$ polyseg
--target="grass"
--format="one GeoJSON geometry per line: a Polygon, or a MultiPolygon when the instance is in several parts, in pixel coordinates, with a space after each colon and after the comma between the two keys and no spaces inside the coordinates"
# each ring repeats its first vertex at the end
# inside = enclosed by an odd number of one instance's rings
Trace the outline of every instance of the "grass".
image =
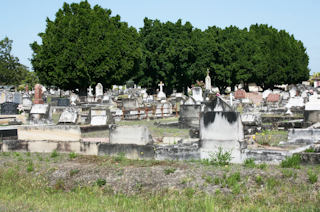
{"type": "Polygon", "coordinates": [[[295,154],[290,157],[286,157],[286,159],[281,162],[281,167],[284,168],[296,168],[296,169],[300,168],[300,164],[301,160],[299,155],[298,155],[295,154]]]}
{"type": "MultiPolygon", "coordinates": [[[[317,177],[320,171],[320,166],[303,166],[299,169],[291,168],[283,168],[279,166],[269,166],[260,171],[257,165],[254,169],[244,166],[229,164],[230,170],[220,166],[205,166],[200,163],[192,163],[186,162],[130,160],[121,155],[112,157],[106,156],[85,156],[79,155],[71,161],[69,154],[59,154],[59,159],[70,165],[66,178],[59,178],[54,184],[50,183],[50,173],[59,173],[59,164],[54,163],[56,158],[52,158],[50,154],[41,154],[9,153],[0,155],[0,211],[317,211],[320,207],[320,193],[317,187],[317,177]],[[67,181],[84,175],[82,166],[77,167],[71,166],[72,162],[83,164],[90,166],[102,165],[99,169],[103,167],[108,170],[114,170],[113,164],[118,164],[117,169],[129,167],[163,167],[163,170],[170,170],[165,178],[169,180],[174,178],[178,178],[184,189],[179,189],[169,184],[152,193],[145,189],[145,182],[137,179],[133,185],[137,192],[133,194],[125,194],[114,190],[103,175],[87,184],[78,184],[69,190],[67,181]],[[197,183],[197,177],[192,173],[197,166],[203,171],[200,175],[200,181],[216,188],[211,194],[205,193],[197,183]],[[179,174],[170,175],[176,171],[177,164],[187,169],[187,175],[180,176],[181,170],[179,167],[179,174]],[[34,167],[33,171],[27,171],[27,165],[34,167]],[[36,159],[40,156],[48,160],[40,161],[36,159]],[[46,168],[40,171],[40,163],[46,168]],[[282,171],[286,173],[287,177],[282,177],[282,171]],[[299,183],[292,178],[295,174],[299,183]],[[24,159],[20,162],[18,158],[24,159]]],[[[127,179],[120,176],[119,180],[125,183],[127,179]]]]}
{"type": "Polygon", "coordinates": [[[279,142],[282,141],[287,141],[288,133],[287,131],[275,130],[264,130],[264,131],[260,133],[256,133],[254,137],[256,142],[261,145],[274,146],[280,145],[279,144],[279,142]]]}
{"type": "Polygon", "coordinates": [[[170,117],[170,118],[157,119],[151,120],[123,120],[117,123],[120,125],[142,125],[148,127],[148,128],[150,132],[153,137],[175,137],[188,138],[189,136],[189,130],[187,129],[182,129],[170,127],[160,127],[155,124],[161,122],[159,123],[177,122],[179,118],[174,117],[170,117]]]}

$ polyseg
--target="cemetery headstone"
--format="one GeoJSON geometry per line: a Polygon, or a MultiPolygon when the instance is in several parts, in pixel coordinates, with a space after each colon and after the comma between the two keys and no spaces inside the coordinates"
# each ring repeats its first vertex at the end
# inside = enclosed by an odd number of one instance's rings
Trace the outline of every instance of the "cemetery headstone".
{"type": "Polygon", "coordinates": [[[198,103],[203,101],[202,88],[200,87],[193,87],[192,90],[192,96],[194,100],[198,103]]]}
{"type": "Polygon", "coordinates": [[[73,108],[69,107],[70,108],[66,108],[62,113],[59,119],[59,123],[67,123],[76,124],[78,116],[78,115],[77,111],[73,108]]]}
{"type": "Polygon", "coordinates": [[[42,104],[44,103],[42,97],[42,86],[40,84],[36,84],[35,87],[34,103],[35,104],[42,104]]]}
{"type": "Polygon", "coordinates": [[[14,93],[13,98],[13,102],[19,104],[21,104],[21,100],[22,98],[21,93],[16,93],[18,92],[14,93]]]}
{"type": "Polygon", "coordinates": [[[1,106],[1,115],[14,115],[18,114],[18,109],[17,109],[19,104],[12,102],[4,102],[6,103],[2,103],[1,106]]]}
{"type": "Polygon", "coordinates": [[[267,98],[267,102],[279,102],[280,98],[280,95],[278,94],[270,93],[267,98]]]}
{"type": "Polygon", "coordinates": [[[67,98],[59,98],[57,104],[57,106],[66,107],[70,106],[70,100],[67,98]]]}
{"type": "Polygon", "coordinates": [[[157,95],[158,100],[166,99],[166,95],[163,91],[163,89],[164,83],[163,85],[162,80],[158,85],[160,88],[160,90],[158,94],[157,95]]]}
{"type": "Polygon", "coordinates": [[[8,92],[6,96],[6,102],[13,102],[13,94],[10,92],[8,92]]]}
{"type": "Polygon", "coordinates": [[[4,92],[2,92],[0,96],[0,104],[1,104],[5,102],[6,102],[6,93],[4,92]]]}
{"type": "Polygon", "coordinates": [[[103,87],[101,83],[98,83],[95,88],[95,93],[96,97],[101,96],[103,96],[103,87]]]}
{"type": "Polygon", "coordinates": [[[240,89],[236,91],[235,92],[235,99],[242,99],[246,98],[246,92],[244,90],[240,89]]]}

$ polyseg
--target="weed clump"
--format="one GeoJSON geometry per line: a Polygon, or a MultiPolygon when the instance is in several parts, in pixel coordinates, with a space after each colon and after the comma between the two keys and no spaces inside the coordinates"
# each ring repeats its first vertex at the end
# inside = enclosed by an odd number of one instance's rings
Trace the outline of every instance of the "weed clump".
{"type": "Polygon", "coordinates": [[[301,160],[299,155],[294,155],[296,154],[292,155],[291,157],[286,157],[286,159],[281,162],[281,167],[284,168],[298,168],[296,169],[300,168],[300,164],[301,160]]]}
{"type": "Polygon", "coordinates": [[[255,168],[256,165],[253,158],[247,158],[244,162],[244,166],[248,168],[255,168]]]}
{"type": "Polygon", "coordinates": [[[214,165],[217,165],[222,166],[230,164],[231,159],[232,159],[231,155],[231,151],[223,151],[222,147],[219,147],[218,152],[212,153],[210,155],[211,158],[210,163],[214,165]]]}
{"type": "Polygon", "coordinates": [[[313,184],[317,182],[318,178],[317,173],[316,175],[313,171],[309,170],[307,173],[308,175],[308,179],[311,184],[313,184]]]}
{"type": "Polygon", "coordinates": [[[104,179],[100,179],[100,178],[96,180],[96,185],[100,187],[104,186],[105,184],[106,186],[106,180],[104,179]]]}
{"type": "Polygon", "coordinates": [[[70,152],[69,154],[69,158],[72,159],[76,158],[77,156],[78,155],[74,152],[70,152]]]}
{"type": "Polygon", "coordinates": [[[168,175],[175,172],[177,170],[174,168],[166,168],[168,169],[164,169],[165,176],[166,175],[168,175]]]}
{"type": "Polygon", "coordinates": [[[55,158],[55,157],[59,156],[59,155],[55,149],[51,154],[51,156],[50,154],[51,158],[55,158]]]}

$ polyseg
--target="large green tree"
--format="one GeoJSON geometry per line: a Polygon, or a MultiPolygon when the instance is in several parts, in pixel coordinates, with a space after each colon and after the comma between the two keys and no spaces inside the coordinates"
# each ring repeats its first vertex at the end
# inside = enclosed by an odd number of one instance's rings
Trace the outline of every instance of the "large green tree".
{"type": "Polygon", "coordinates": [[[18,58],[12,55],[11,50],[12,52],[12,45],[13,41],[6,37],[2,40],[0,40],[0,84],[5,85],[14,85],[16,86],[23,83],[26,78],[30,75],[35,74],[33,73],[28,71],[27,67],[23,65],[20,63],[18,58]]]}
{"type": "Polygon", "coordinates": [[[68,89],[73,90],[77,88],[83,93],[89,85],[94,85],[99,82],[106,87],[111,87],[112,84],[120,84],[136,75],[138,69],[141,56],[137,30],[132,27],[128,27],[127,23],[120,21],[120,16],[111,16],[111,10],[104,9],[97,5],[92,8],[86,0],[82,2],[69,4],[64,3],[63,7],[57,12],[54,22],[47,18],[47,24],[45,32],[39,34],[42,40],[41,44],[35,42],[30,45],[34,52],[31,62],[35,71],[43,84],[57,86],[63,89],[68,89]]]}
{"type": "Polygon", "coordinates": [[[140,73],[137,78],[142,86],[150,87],[155,89],[160,81],[165,82],[165,90],[170,93],[174,89],[181,91],[186,90],[186,87],[194,81],[192,77],[194,70],[192,65],[195,63],[197,51],[195,43],[197,34],[199,33],[199,30],[194,29],[192,25],[187,21],[184,25],[180,19],[175,23],[170,22],[162,23],[158,20],[153,20],[146,18],[144,20],[144,26],[140,31],[140,40],[143,53],[143,57],[140,69],[140,73]]]}

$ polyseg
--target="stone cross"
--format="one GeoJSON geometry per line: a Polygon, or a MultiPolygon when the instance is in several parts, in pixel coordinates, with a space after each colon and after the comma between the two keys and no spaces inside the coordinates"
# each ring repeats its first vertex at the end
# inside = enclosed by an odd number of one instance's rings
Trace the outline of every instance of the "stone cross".
{"type": "Polygon", "coordinates": [[[163,87],[164,85],[161,80],[160,83],[158,85],[160,88],[160,92],[163,92],[163,87]]]}
{"type": "Polygon", "coordinates": [[[88,96],[93,96],[92,91],[94,90],[91,88],[91,84],[87,90],[88,92],[88,96]]]}

